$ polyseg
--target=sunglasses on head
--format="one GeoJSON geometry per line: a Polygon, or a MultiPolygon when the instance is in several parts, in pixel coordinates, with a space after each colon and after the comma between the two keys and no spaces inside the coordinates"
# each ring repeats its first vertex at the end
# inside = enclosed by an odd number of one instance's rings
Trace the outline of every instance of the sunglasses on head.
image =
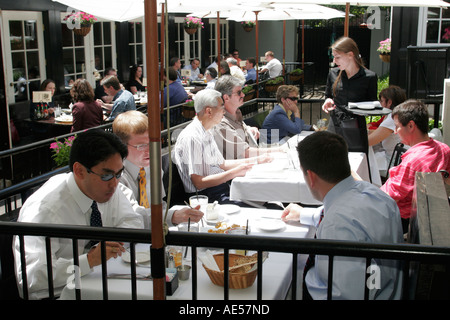
{"type": "Polygon", "coordinates": [[[99,174],[92,171],[91,169],[87,168],[86,169],[89,174],[91,174],[91,173],[96,175],[99,176],[102,181],[109,181],[115,177],[116,179],[120,179],[123,173],[124,169],[124,167],[116,173],[110,172],[112,173],[99,174]]]}

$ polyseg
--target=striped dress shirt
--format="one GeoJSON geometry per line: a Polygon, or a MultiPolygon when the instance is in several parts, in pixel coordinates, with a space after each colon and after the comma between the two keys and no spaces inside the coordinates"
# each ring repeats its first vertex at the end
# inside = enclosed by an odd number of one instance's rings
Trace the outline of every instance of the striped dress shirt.
{"type": "Polygon", "coordinates": [[[177,139],[173,152],[173,158],[183,182],[184,188],[187,193],[191,193],[196,192],[196,188],[190,178],[192,174],[203,176],[207,176],[220,173],[225,171],[219,167],[224,163],[224,159],[218,148],[216,143],[210,131],[206,131],[196,116],[191,123],[181,132],[177,139]]]}

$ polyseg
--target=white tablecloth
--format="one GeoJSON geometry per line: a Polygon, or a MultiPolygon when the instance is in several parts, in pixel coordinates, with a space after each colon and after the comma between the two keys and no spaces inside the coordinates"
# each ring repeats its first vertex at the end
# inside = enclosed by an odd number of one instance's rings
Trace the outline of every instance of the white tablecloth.
{"type": "MultiPolygon", "coordinates": [[[[299,160],[295,150],[291,150],[284,155],[275,156],[273,163],[269,164],[257,165],[243,177],[237,177],[233,179],[230,191],[230,199],[235,200],[261,202],[278,201],[285,203],[292,202],[297,202],[310,205],[320,205],[321,203],[313,197],[306,183],[302,172],[299,167],[299,160]]],[[[364,181],[370,181],[368,166],[365,153],[349,152],[349,159],[352,170],[358,174],[364,181]]]]}
{"type": "MultiPolygon", "coordinates": [[[[284,225],[281,229],[269,232],[259,229],[260,217],[280,218],[281,210],[271,210],[251,208],[241,208],[241,211],[223,216],[228,223],[236,223],[245,226],[248,218],[251,235],[258,235],[272,237],[294,237],[299,238],[312,237],[315,229],[297,223],[284,225]]],[[[291,282],[292,254],[270,252],[269,257],[263,264],[263,299],[277,300],[285,298],[291,282]]],[[[216,286],[210,280],[200,261],[198,261],[198,287],[197,299],[205,299],[222,300],[224,292],[223,287],[216,286]]],[[[101,266],[96,266],[94,272],[81,278],[81,299],[102,299],[101,266]]],[[[131,299],[131,279],[108,279],[108,299],[131,299]]],[[[229,294],[230,299],[236,300],[243,300],[256,299],[257,286],[256,281],[251,287],[244,289],[230,289],[229,294]]],[[[173,295],[166,298],[184,300],[192,299],[191,273],[190,279],[186,281],[179,281],[179,286],[173,295]]],[[[153,293],[153,282],[149,280],[137,280],[138,299],[152,299],[153,293]]],[[[108,273],[130,273],[130,265],[121,259],[121,258],[108,260],[108,273]]],[[[75,291],[72,285],[65,287],[59,299],[66,300],[75,299],[75,291]]],[[[137,267],[137,273],[149,274],[149,268],[137,267]]],[[[139,244],[137,250],[148,250],[149,245],[139,244]]],[[[198,248],[199,254],[206,249],[198,248]]],[[[220,235],[225,237],[228,235],[220,235]]]]}

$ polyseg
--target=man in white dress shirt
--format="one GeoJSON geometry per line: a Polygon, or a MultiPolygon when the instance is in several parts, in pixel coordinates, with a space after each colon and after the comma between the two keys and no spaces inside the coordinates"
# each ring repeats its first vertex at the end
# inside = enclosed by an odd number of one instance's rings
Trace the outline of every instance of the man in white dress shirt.
{"type": "MultiPolygon", "coordinates": [[[[283,211],[282,220],[297,220],[304,224],[317,226],[316,239],[344,240],[357,242],[398,244],[404,242],[399,210],[394,200],[385,194],[380,189],[365,181],[355,181],[351,174],[346,143],[341,136],[325,131],[321,131],[308,136],[298,144],[298,150],[300,163],[306,183],[316,199],[323,202],[323,207],[317,208],[303,208],[295,204],[291,204],[283,211]]],[[[365,258],[335,257],[333,268],[332,299],[346,299],[355,300],[364,298],[364,290],[366,285],[366,263],[365,258]]],[[[402,274],[399,261],[374,258],[371,265],[372,270],[380,270],[374,274],[377,278],[374,285],[369,286],[369,299],[377,299],[384,300],[401,298],[402,280],[402,274]]],[[[309,270],[305,269],[303,293],[303,298],[322,299],[327,299],[328,263],[328,256],[316,255],[313,259],[310,255],[310,261],[314,263],[309,270]]]]}
{"type": "MultiPolygon", "coordinates": [[[[124,169],[123,160],[127,155],[127,147],[113,134],[97,129],[92,129],[85,132],[78,134],[73,143],[70,156],[70,173],[60,174],[49,179],[46,183],[27,199],[20,211],[18,222],[77,225],[84,226],[92,225],[91,218],[93,211],[100,212],[101,222],[95,226],[130,228],[143,228],[142,217],[135,212],[121,189],[117,187],[124,169]],[[96,203],[98,208],[93,209],[96,203]]],[[[26,261],[28,290],[30,299],[39,299],[48,297],[47,267],[45,237],[25,236],[25,257],[26,261]]],[[[51,255],[53,263],[53,278],[55,290],[57,296],[73,274],[74,268],[72,241],[68,239],[51,238],[51,255]]],[[[94,266],[101,264],[100,246],[86,247],[90,240],[78,240],[79,258],[79,272],[82,277],[91,272],[94,266]]],[[[16,276],[20,295],[23,287],[19,242],[18,237],[14,241],[14,249],[16,276]]],[[[106,242],[106,258],[116,257],[126,250],[120,242],[106,242]]]]}
{"type": "MultiPolygon", "coordinates": [[[[149,205],[151,192],[150,185],[150,161],[149,146],[148,123],[148,117],[140,111],[130,111],[118,115],[113,124],[113,132],[128,146],[128,155],[124,163],[124,173],[120,181],[124,185],[132,191],[132,195],[130,201],[134,203],[133,198],[141,203],[139,188],[139,175],[141,168],[145,171],[145,183],[146,197],[149,205]]],[[[184,208],[176,211],[169,209],[167,217],[167,221],[168,225],[178,224],[182,222],[187,222],[189,218],[196,223],[202,218],[203,214],[201,211],[188,208],[184,208]]],[[[143,216],[145,228],[150,228],[151,216],[150,208],[140,204],[134,206],[136,211],[143,216]]],[[[163,215],[166,211],[166,202],[163,200],[163,215]]],[[[164,187],[162,189],[162,198],[165,197],[164,187]]]]}
{"type": "Polygon", "coordinates": [[[229,186],[227,182],[238,176],[244,176],[249,169],[257,162],[262,163],[272,161],[271,157],[265,156],[234,160],[225,160],[219,150],[210,131],[212,127],[218,124],[221,120],[224,114],[224,107],[221,93],[213,89],[200,91],[196,94],[194,107],[197,115],[193,120],[179,135],[173,152],[174,163],[176,164],[186,192],[195,194],[197,192],[208,196],[209,202],[213,202],[216,200],[220,203],[233,203],[229,198],[229,186]]]}
{"type": "Polygon", "coordinates": [[[195,81],[200,80],[203,78],[203,74],[201,74],[200,65],[200,60],[198,59],[193,59],[190,63],[190,64],[185,66],[183,69],[188,70],[190,70],[191,74],[189,78],[191,81],[195,81]]]}
{"type": "Polygon", "coordinates": [[[274,57],[274,53],[271,51],[267,51],[265,54],[265,58],[267,62],[267,63],[260,72],[261,73],[268,71],[269,73],[269,78],[274,78],[281,75],[282,73],[283,67],[280,61],[274,57]]]}
{"type": "Polygon", "coordinates": [[[238,64],[237,60],[233,58],[227,58],[227,60],[226,60],[230,68],[230,72],[231,76],[235,77],[244,82],[246,81],[245,76],[245,75],[238,64]]]}

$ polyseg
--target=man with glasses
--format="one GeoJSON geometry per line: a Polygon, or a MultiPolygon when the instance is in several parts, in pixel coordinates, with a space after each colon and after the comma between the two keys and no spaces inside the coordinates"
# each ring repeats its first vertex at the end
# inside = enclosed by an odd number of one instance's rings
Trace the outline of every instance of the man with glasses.
{"type": "Polygon", "coordinates": [[[239,51],[236,49],[235,48],[232,52],[232,56],[237,62],[237,64],[240,68],[241,59],[239,57],[239,51]]]}
{"type": "MultiPolygon", "coordinates": [[[[129,201],[118,185],[124,169],[123,160],[128,154],[127,148],[114,134],[98,129],[91,129],[77,135],[71,149],[69,164],[71,172],[57,175],[49,179],[45,184],[29,197],[22,207],[17,221],[32,223],[74,225],[85,226],[131,228],[143,228],[142,217],[134,211],[129,201]]],[[[45,237],[26,236],[25,241],[25,253],[28,289],[31,299],[39,299],[48,297],[46,246],[45,237]]],[[[56,297],[73,274],[74,262],[72,240],[67,239],[51,238],[52,271],[56,297]]],[[[93,271],[93,267],[101,264],[101,253],[100,246],[91,246],[91,241],[82,239],[78,241],[79,263],[79,274],[83,276],[93,271]]],[[[20,294],[22,294],[22,277],[20,243],[16,237],[14,244],[14,250],[17,280],[20,294]]],[[[107,241],[106,246],[106,259],[115,258],[125,251],[122,243],[107,241]]]]}
{"type": "Polygon", "coordinates": [[[279,143],[283,138],[292,136],[298,134],[303,131],[307,131],[314,130],[312,126],[306,124],[300,117],[300,112],[297,103],[298,103],[299,91],[297,87],[290,85],[282,85],[277,89],[276,98],[278,103],[270,113],[268,114],[263,123],[261,132],[262,136],[266,136],[267,144],[275,143],[279,143]]]}
{"type": "Polygon", "coordinates": [[[270,157],[264,156],[249,159],[231,160],[224,159],[218,148],[210,131],[212,128],[220,122],[224,114],[223,102],[221,93],[213,89],[200,91],[196,94],[194,106],[197,115],[187,127],[183,129],[177,139],[173,152],[173,157],[184,186],[185,192],[192,195],[199,194],[206,195],[210,203],[217,201],[221,204],[232,203],[240,205],[245,205],[242,203],[229,200],[229,193],[230,187],[228,182],[236,177],[245,175],[247,171],[251,169],[254,163],[263,163],[271,161],[270,157]]]}
{"type": "MultiPolygon", "coordinates": [[[[151,213],[149,205],[151,192],[150,185],[150,162],[149,145],[148,122],[148,117],[140,111],[128,111],[117,116],[113,123],[113,131],[128,148],[128,155],[124,163],[124,173],[120,182],[132,191],[130,198],[134,204],[134,200],[139,201],[139,205],[135,206],[135,210],[144,217],[144,224],[145,228],[150,228],[151,218],[151,213]],[[145,191],[145,195],[141,195],[142,190],[140,186],[141,182],[145,191]],[[147,201],[142,201],[144,197],[147,201]]],[[[185,208],[178,210],[168,210],[167,222],[169,226],[190,220],[193,222],[199,222],[203,215],[201,211],[189,208],[185,208]]],[[[163,212],[166,212],[166,202],[163,200],[163,212]]],[[[162,189],[162,198],[165,197],[164,189],[162,189]]],[[[125,191],[128,196],[130,194],[125,191]]],[[[160,175],[163,176],[163,171],[160,175]]]]}
{"type": "Polygon", "coordinates": [[[244,94],[242,91],[243,82],[233,76],[227,75],[223,75],[217,80],[215,89],[221,93],[224,102],[225,114],[222,120],[212,130],[217,146],[225,159],[239,159],[252,157],[270,152],[283,151],[279,148],[259,148],[257,141],[259,138],[259,130],[255,127],[247,126],[243,121],[239,107],[243,104],[244,94]]]}

